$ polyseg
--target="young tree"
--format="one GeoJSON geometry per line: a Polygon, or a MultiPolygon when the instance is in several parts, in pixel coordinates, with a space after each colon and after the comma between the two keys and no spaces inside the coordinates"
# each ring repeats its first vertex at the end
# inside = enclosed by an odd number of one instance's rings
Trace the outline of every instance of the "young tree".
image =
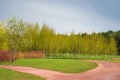
{"type": "Polygon", "coordinates": [[[20,47],[19,44],[20,43],[23,36],[25,32],[25,23],[21,20],[18,19],[18,20],[14,17],[12,18],[10,18],[7,24],[7,35],[9,36],[7,36],[9,48],[12,52],[12,58],[11,62],[13,63],[15,59],[16,53],[16,51],[17,53],[20,47]]]}

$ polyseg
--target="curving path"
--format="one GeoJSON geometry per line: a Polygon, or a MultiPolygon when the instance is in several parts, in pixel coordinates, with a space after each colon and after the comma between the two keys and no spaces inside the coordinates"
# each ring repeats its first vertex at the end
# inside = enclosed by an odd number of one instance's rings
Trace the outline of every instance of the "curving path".
{"type": "Polygon", "coordinates": [[[55,71],[40,69],[27,67],[17,66],[12,66],[0,65],[0,68],[4,68],[13,70],[26,73],[32,74],[46,78],[48,80],[120,80],[120,63],[105,62],[103,61],[91,61],[94,62],[98,63],[99,66],[97,68],[87,71],[83,73],[79,73],[71,74],[63,73],[55,71]]]}

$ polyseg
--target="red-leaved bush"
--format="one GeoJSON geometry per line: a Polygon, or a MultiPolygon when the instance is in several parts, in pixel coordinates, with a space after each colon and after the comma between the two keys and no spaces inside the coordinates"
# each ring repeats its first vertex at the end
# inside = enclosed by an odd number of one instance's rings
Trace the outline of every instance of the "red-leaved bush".
{"type": "Polygon", "coordinates": [[[0,50],[0,61],[10,61],[11,59],[11,52],[10,51],[6,51],[0,50]]]}

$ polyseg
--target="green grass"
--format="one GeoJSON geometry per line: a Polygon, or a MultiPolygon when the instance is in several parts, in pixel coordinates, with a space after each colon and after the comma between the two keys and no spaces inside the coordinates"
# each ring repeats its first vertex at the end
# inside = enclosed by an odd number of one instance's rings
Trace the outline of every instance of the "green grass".
{"type": "Polygon", "coordinates": [[[42,78],[41,77],[29,74],[18,72],[12,70],[6,69],[4,69],[0,68],[0,80],[46,80],[42,78]]]}
{"type": "Polygon", "coordinates": [[[25,59],[21,60],[18,60],[13,63],[14,64],[8,64],[11,65],[16,65],[25,66],[38,68],[50,70],[52,70],[68,73],[78,73],[86,71],[94,68],[97,67],[97,64],[92,62],[87,62],[82,60],[78,60],[64,59],[25,59]]]}

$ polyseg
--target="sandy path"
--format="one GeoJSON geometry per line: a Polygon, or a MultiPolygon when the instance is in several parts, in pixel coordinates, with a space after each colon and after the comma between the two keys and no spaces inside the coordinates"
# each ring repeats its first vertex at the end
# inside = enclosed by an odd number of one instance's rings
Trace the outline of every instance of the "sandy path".
{"type": "Polygon", "coordinates": [[[70,74],[64,73],[59,72],[55,71],[46,70],[33,68],[28,67],[16,66],[9,66],[1,65],[0,68],[5,68],[10,69],[21,72],[33,74],[39,76],[46,78],[48,79],[46,80],[120,80],[120,63],[105,62],[101,61],[92,61],[98,63],[99,66],[96,68],[92,70],[87,71],[83,73],[70,74]]]}

